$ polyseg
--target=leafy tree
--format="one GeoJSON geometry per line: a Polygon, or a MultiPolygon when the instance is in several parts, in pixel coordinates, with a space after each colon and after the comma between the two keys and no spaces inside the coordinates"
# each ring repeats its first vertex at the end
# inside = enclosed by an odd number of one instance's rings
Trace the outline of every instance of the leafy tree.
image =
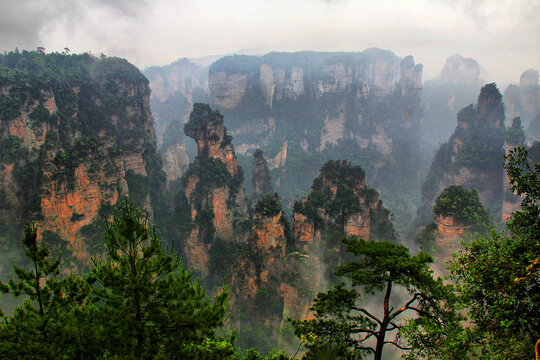
{"type": "Polygon", "coordinates": [[[540,277],[538,271],[538,265],[540,257],[540,164],[530,164],[526,148],[518,147],[507,156],[505,167],[512,185],[512,190],[524,197],[520,208],[507,223],[507,234],[494,233],[489,237],[477,239],[467,246],[465,250],[458,255],[451,266],[453,277],[458,284],[462,299],[469,310],[468,314],[472,327],[471,338],[479,348],[477,357],[485,359],[520,359],[532,357],[535,342],[540,338],[540,277]]]}
{"type": "Polygon", "coordinates": [[[476,189],[467,190],[460,185],[453,185],[444,189],[436,199],[433,211],[434,215],[453,216],[455,220],[467,225],[473,225],[477,231],[486,231],[491,222],[488,214],[481,202],[476,189]]]}
{"type": "Polygon", "coordinates": [[[225,289],[211,301],[206,297],[204,288],[197,282],[192,282],[191,273],[183,268],[180,262],[175,256],[164,252],[154,227],[148,228],[147,218],[133,204],[124,200],[112,221],[105,226],[105,240],[106,254],[95,259],[90,275],[95,281],[93,300],[100,308],[96,315],[106,331],[107,336],[104,347],[108,349],[110,354],[127,358],[148,359],[156,357],[175,359],[205,358],[200,356],[202,351],[224,350],[222,341],[229,341],[218,336],[217,331],[223,324],[227,316],[228,294],[225,289]]]}
{"type": "MultiPolygon", "coordinates": [[[[315,312],[315,318],[311,320],[292,320],[295,333],[309,349],[304,359],[330,358],[361,359],[367,353],[372,353],[375,359],[381,359],[385,345],[391,345],[401,349],[409,349],[400,338],[401,331],[405,326],[402,319],[407,315],[417,316],[415,326],[407,326],[409,334],[414,327],[418,330],[422,330],[420,324],[427,324],[433,329],[430,334],[436,334],[440,341],[433,345],[437,347],[446,333],[455,333],[459,325],[459,317],[450,306],[455,298],[452,285],[444,285],[440,279],[435,280],[428,265],[433,259],[423,252],[411,257],[407,248],[385,241],[378,242],[350,239],[344,241],[347,246],[347,250],[356,256],[356,260],[338,268],[336,274],[347,278],[351,284],[340,283],[328,292],[318,294],[311,309],[315,312]],[[363,293],[374,294],[379,292],[383,294],[381,299],[382,309],[380,316],[366,308],[361,302],[363,293]],[[409,296],[398,307],[392,304],[392,292],[397,288],[404,289],[409,296]]],[[[447,347],[448,352],[459,353],[460,349],[447,347]]],[[[419,339],[425,334],[418,334],[419,339]]]]}
{"type": "Polygon", "coordinates": [[[31,260],[32,270],[27,270],[14,264],[13,268],[16,280],[12,276],[7,284],[0,282],[0,290],[5,293],[11,293],[17,296],[25,294],[26,298],[22,306],[15,308],[11,316],[7,315],[0,311],[2,322],[0,326],[0,358],[50,359],[57,358],[77,358],[84,351],[83,341],[76,330],[80,328],[76,318],[71,317],[73,309],[81,307],[89,291],[89,286],[85,281],[74,276],[60,277],[60,256],[50,260],[48,246],[43,242],[38,245],[37,236],[37,227],[33,225],[25,225],[22,243],[26,256],[31,260]]]}

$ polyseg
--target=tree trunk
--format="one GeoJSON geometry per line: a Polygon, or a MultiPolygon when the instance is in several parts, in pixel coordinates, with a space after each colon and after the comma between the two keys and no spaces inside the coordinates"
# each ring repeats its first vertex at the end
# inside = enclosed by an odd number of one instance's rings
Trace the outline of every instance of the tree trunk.
{"type": "Polygon", "coordinates": [[[383,306],[384,313],[380,328],[378,332],[376,348],[375,347],[374,360],[382,360],[382,353],[384,345],[386,332],[390,321],[390,314],[389,301],[391,293],[392,286],[392,282],[388,281],[387,285],[387,289],[385,294],[383,306]]]}

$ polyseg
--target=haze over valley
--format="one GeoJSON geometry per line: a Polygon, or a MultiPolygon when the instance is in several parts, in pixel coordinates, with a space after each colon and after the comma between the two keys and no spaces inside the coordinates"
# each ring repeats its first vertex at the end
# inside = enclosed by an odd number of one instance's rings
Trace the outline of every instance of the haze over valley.
{"type": "Polygon", "coordinates": [[[410,2],[329,0],[261,1],[83,1],[8,1],[0,3],[0,310],[0,358],[231,359],[488,359],[531,358],[539,339],[540,179],[540,1],[416,1],[410,2]]]}

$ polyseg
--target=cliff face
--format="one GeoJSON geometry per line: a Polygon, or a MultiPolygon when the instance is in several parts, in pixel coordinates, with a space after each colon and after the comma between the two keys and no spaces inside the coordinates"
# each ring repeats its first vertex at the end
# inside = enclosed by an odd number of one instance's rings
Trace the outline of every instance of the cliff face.
{"type": "Polygon", "coordinates": [[[436,199],[433,209],[433,222],[429,224],[418,233],[416,237],[416,242],[419,246],[421,250],[432,254],[434,258],[434,262],[432,266],[438,276],[446,276],[450,273],[446,270],[447,262],[452,258],[452,254],[457,252],[462,249],[462,241],[473,236],[475,237],[482,236],[487,234],[492,223],[488,214],[481,202],[476,189],[468,190],[459,185],[452,185],[442,191],[436,199]]]}
{"type": "Polygon", "coordinates": [[[216,104],[224,113],[228,126],[235,137],[235,146],[238,152],[239,160],[246,169],[251,169],[251,153],[259,148],[267,155],[274,187],[283,197],[286,204],[291,204],[294,198],[309,190],[310,182],[324,162],[336,158],[358,161],[361,166],[369,170],[370,181],[381,193],[387,204],[395,205],[395,214],[399,221],[405,222],[405,212],[416,207],[411,201],[415,196],[408,196],[415,192],[419,195],[418,180],[422,163],[418,161],[410,162],[406,153],[417,159],[422,159],[419,144],[419,127],[421,115],[420,100],[422,65],[416,64],[411,56],[401,59],[389,51],[370,49],[360,53],[272,53],[262,56],[229,56],[216,61],[209,69],[209,87],[216,104]],[[392,173],[403,174],[399,185],[387,175],[392,173]],[[410,193],[402,198],[403,189],[410,193]]]}
{"type": "MultiPolygon", "coordinates": [[[[136,181],[149,181],[160,175],[150,110],[148,82],[137,69],[122,59],[112,58],[98,59],[86,54],[71,56],[25,52],[21,54],[12,53],[2,56],[2,62],[11,72],[1,72],[2,100],[4,106],[0,115],[1,165],[0,191],[5,195],[5,203],[0,212],[2,227],[16,226],[30,220],[37,221],[44,239],[51,242],[66,241],[78,260],[87,261],[90,253],[98,244],[92,242],[102,217],[107,217],[120,196],[130,196],[146,209],[152,212],[152,201],[149,189],[141,189],[136,181]],[[18,80],[25,77],[29,80],[24,84],[18,80]],[[43,67],[39,72],[32,66],[43,67]]],[[[158,180],[155,184],[158,193],[160,184],[158,180]]]]}
{"type": "Polygon", "coordinates": [[[451,135],[455,127],[455,121],[458,111],[474,101],[481,88],[482,82],[480,78],[480,67],[476,60],[469,58],[465,58],[460,55],[456,54],[448,58],[442,70],[439,78],[427,81],[423,86],[422,101],[424,116],[421,129],[422,132],[423,144],[429,154],[433,153],[441,143],[446,141],[451,135]]]}
{"type": "Polygon", "coordinates": [[[441,145],[434,157],[430,171],[426,180],[422,187],[422,203],[417,215],[422,219],[430,219],[433,202],[436,196],[446,187],[457,183],[467,188],[474,188],[478,190],[482,202],[495,218],[499,218],[502,204],[503,184],[503,169],[501,165],[504,153],[505,129],[504,122],[505,118],[502,97],[494,83],[482,87],[476,106],[471,105],[461,110],[456,118],[458,124],[454,133],[447,143],[441,145]]]}
{"type": "Polygon", "coordinates": [[[251,178],[253,193],[252,197],[252,201],[255,203],[260,200],[266,195],[273,195],[273,189],[270,175],[266,160],[263,156],[263,152],[259,150],[254,153],[253,164],[254,165],[252,174],[251,178]]]}
{"type": "Polygon", "coordinates": [[[256,344],[265,347],[278,343],[279,329],[283,320],[283,294],[281,290],[281,285],[286,274],[285,264],[287,249],[290,245],[290,226],[281,208],[280,199],[277,195],[263,197],[255,206],[252,231],[246,248],[235,267],[231,282],[231,307],[234,315],[232,320],[239,332],[239,338],[242,344],[253,346],[253,342],[257,340],[254,335],[258,333],[259,341],[264,340],[264,344],[256,344]],[[263,328],[264,335],[259,334],[263,328]]]}
{"type": "MultiPolygon", "coordinates": [[[[520,210],[522,197],[516,195],[512,190],[510,180],[505,170],[504,175],[504,190],[502,210],[502,221],[505,222],[511,217],[513,212],[520,210]]],[[[520,117],[515,117],[512,121],[512,126],[507,129],[506,134],[505,155],[507,156],[517,147],[525,145],[525,135],[521,123],[520,117]]]]}
{"type": "Polygon", "coordinates": [[[266,196],[255,204],[252,233],[246,251],[238,260],[232,280],[231,293],[234,305],[232,309],[239,309],[234,320],[239,329],[239,344],[265,346],[256,342],[253,334],[264,332],[263,339],[277,339],[285,347],[289,345],[288,333],[291,329],[285,319],[289,317],[306,319],[310,316],[309,307],[317,292],[327,290],[336,280],[333,273],[345,256],[341,241],[343,237],[360,237],[370,240],[396,240],[392,224],[389,219],[389,211],[383,207],[376,191],[366,186],[364,170],[357,166],[352,166],[344,161],[330,161],[323,166],[318,177],[314,180],[311,193],[295,203],[293,216],[294,220],[293,232],[284,216],[278,197],[266,196]]]}
{"type": "Polygon", "coordinates": [[[533,124],[532,119],[540,113],[540,93],[539,74],[537,70],[529,69],[521,74],[519,85],[513,84],[509,85],[504,92],[504,101],[508,118],[520,117],[525,127],[528,128],[528,136],[530,136],[532,141],[540,139],[540,128],[539,124],[533,124]]]}
{"type": "MultiPolygon", "coordinates": [[[[217,241],[220,245],[246,242],[249,231],[245,228],[249,222],[247,202],[242,184],[243,180],[243,172],[237,163],[231,138],[223,124],[223,116],[218,112],[211,109],[208,105],[196,103],[184,130],[187,135],[197,142],[198,154],[194,163],[190,165],[183,178],[184,191],[187,202],[187,210],[190,215],[191,229],[184,240],[184,252],[188,266],[198,270],[204,279],[211,274],[217,275],[216,269],[211,269],[218,259],[214,258],[223,254],[213,254],[212,249],[217,241]]],[[[221,273],[220,278],[225,274],[221,273]]]]}
{"type": "Polygon", "coordinates": [[[196,64],[185,58],[163,67],[154,66],[143,71],[149,80],[152,91],[151,103],[158,143],[168,181],[178,180],[186,170],[189,165],[188,149],[186,147],[183,126],[188,120],[189,114],[195,102],[208,102],[209,91],[208,86],[208,67],[196,64]]]}

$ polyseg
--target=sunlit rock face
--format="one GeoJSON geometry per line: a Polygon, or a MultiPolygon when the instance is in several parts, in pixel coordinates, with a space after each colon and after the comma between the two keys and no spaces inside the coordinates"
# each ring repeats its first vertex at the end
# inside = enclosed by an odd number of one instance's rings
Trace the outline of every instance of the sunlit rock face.
{"type": "Polygon", "coordinates": [[[381,192],[381,196],[389,207],[396,206],[395,216],[400,221],[406,222],[406,209],[415,210],[416,204],[401,197],[413,198],[402,191],[419,194],[419,181],[423,158],[420,148],[419,130],[421,115],[422,64],[416,64],[412,55],[401,59],[389,51],[372,48],[359,53],[324,53],[310,52],[288,53],[270,53],[263,56],[228,56],[220,59],[211,65],[209,71],[209,89],[216,106],[224,115],[227,126],[232,134],[239,161],[245,169],[252,170],[252,156],[256,149],[262,150],[267,158],[274,189],[281,195],[286,206],[291,206],[295,198],[307,192],[311,182],[324,162],[333,159],[347,159],[369,170],[369,182],[381,192]],[[403,173],[400,185],[391,180],[390,173],[403,173]],[[405,153],[420,161],[406,162],[405,153]]]}
{"type": "Polygon", "coordinates": [[[501,214],[504,172],[501,165],[504,160],[505,126],[505,115],[501,95],[495,84],[486,84],[481,91],[476,106],[470,105],[460,110],[457,116],[457,128],[447,143],[442,144],[434,157],[430,171],[422,187],[422,204],[418,212],[418,217],[427,223],[432,216],[431,208],[436,196],[445,188],[451,185],[457,184],[469,189],[473,188],[477,189],[482,203],[495,218],[500,218],[501,214]]]}
{"type": "MultiPolygon", "coordinates": [[[[3,157],[0,173],[0,193],[5,194],[0,212],[0,223],[13,226],[32,220],[37,221],[40,235],[54,246],[67,250],[65,256],[72,254],[76,260],[87,263],[93,250],[102,245],[98,238],[103,236],[100,223],[111,214],[112,207],[121,196],[130,196],[152,215],[153,210],[150,192],[137,189],[137,182],[153,177],[160,171],[151,114],[148,82],[136,68],[124,60],[116,58],[98,59],[86,54],[69,56],[57,54],[41,55],[41,62],[47,64],[55,73],[43,72],[43,79],[37,80],[23,94],[25,101],[15,108],[13,115],[0,118],[0,139],[4,145],[9,143],[14,152],[10,158],[3,157]]],[[[4,79],[1,96],[11,98],[22,86],[16,80],[4,79]]],[[[33,79],[37,77],[35,70],[19,66],[18,71],[33,79]]],[[[33,56],[29,53],[20,56],[33,56]]],[[[26,59],[31,63],[34,59],[26,59]]]]}

